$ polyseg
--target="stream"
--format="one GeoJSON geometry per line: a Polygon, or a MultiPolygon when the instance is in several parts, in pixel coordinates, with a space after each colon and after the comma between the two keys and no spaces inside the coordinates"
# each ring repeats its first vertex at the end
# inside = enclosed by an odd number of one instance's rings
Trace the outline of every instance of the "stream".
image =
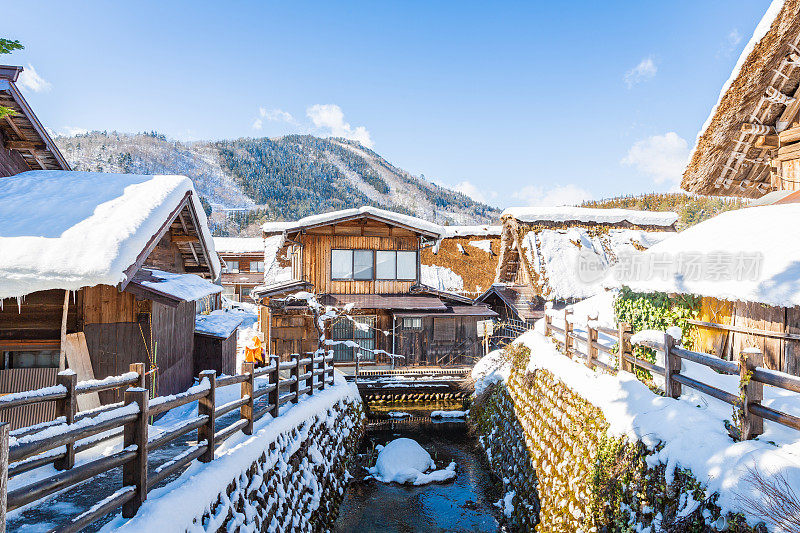
{"type": "Polygon", "coordinates": [[[499,510],[493,505],[501,496],[498,484],[491,478],[485,456],[464,421],[435,421],[430,418],[430,410],[461,408],[437,406],[421,410],[419,404],[410,409],[394,404],[390,409],[373,410],[368,421],[367,431],[360,451],[359,464],[350,471],[355,477],[348,486],[334,530],[338,532],[419,532],[436,531],[491,532],[502,531],[498,522],[499,510]],[[400,436],[416,440],[433,458],[438,468],[444,468],[451,460],[456,462],[456,477],[450,481],[419,486],[388,484],[372,479],[363,480],[367,473],[364,468],[375,464],[377,453],[373,450],[377,444],[384,445],[400,436]],[[388,419],[388,411],[408,412],[413,417],[402,419],[388,419]]]}

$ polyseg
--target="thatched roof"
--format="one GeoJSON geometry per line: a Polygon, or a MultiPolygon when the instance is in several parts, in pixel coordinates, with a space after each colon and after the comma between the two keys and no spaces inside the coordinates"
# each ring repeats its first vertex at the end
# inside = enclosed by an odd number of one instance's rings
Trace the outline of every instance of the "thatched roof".
{"type": "Polygon", "coordinates": [[[683,176],[682,187],[688,191],[703,194],[757,198],[770,191],[769,148],[756,146],[756,139],[764,133],[774,133],[787,127],[785,112],[797,94],[800,83],[800,0],[774,0],[741,55],[730,78],[723,87],[718,101],[700,132],[688,166],[683,176]],[[744,124],[760,126],[765,128],[753,128],[744,124]]]}

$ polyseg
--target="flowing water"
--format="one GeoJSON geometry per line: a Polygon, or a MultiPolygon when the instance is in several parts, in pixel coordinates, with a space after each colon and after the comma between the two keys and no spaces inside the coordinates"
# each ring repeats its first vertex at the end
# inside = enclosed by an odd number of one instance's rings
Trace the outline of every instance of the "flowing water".
{"type": "MultiPolygon", "coordinates": [[[[391,411],[402,411],[415,415],[410,419],[386,420],[386,412],[380,413],[372,412],[359,460],[362,464],[351,470],[355,478],[349,484],[334,531],[339,532],[422,532],[435,531],[492,532],[501,531],[498,520],[498,509],[493,505],[501,496],[498,485],[490,476],[485,456],[463,422],[437,422],[430,419],[430,409],[404,409],[396,404],[391,411]],[[376,444],[384,445],[397,437],[407,437],[415,440],[430,453],[438,468],[444,468],[451,460],[457,463],[456,478],[447,482],[416,486],[383,483],[372,479],[364,480],[366,473],[364,467],[374,465],[377,454],[374,450],[376,444]]],[[[438,406],[434,409],[448,408],[438,406]]]]}

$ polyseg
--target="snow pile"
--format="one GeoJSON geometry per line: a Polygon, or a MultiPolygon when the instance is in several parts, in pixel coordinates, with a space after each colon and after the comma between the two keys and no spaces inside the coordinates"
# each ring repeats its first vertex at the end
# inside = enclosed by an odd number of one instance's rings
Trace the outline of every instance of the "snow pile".
{"type": "Polygon", "coordinates": [[[502,212],[501,217],[510,216],[522,222],[531,223],[547,222],[554,223],[576,222],[601,224],[618,224],[626,222],[636,225],[645,226],[661,226],[667,228],[673,225],[678,219],[677,213],[671,212],[640,211],[636,210],[618,209],[583,208],[577,207],[561,206],[559,207],[515,207],[509,208],[502,212]]]}
{"type": "Polygon", "coordinates": [[[446,238],[478,236],[500,236],[502,231],[502,226],[498,225],[464,225],[460,226],[441,226],[442,238],[446,238]]]}
{"type": "Polygon", "coordinates": [[[462,277],[451,269],[447,267],[435,265],[423,265],[421,267],[421,283],[437,290],[455,292],[462,291],[464,287],[464,282],[462,277]]]}
{"type": "Polygon", "coordinates": [[[511,361],[506,358],[504,350],[501,349],[490,352],[475,363],[471,371],[471,376],[475,381],[475,394],[480,395],[489,385],[507,380],[511,372],[511,361]]]}
{"type": "Polygon", "coordinates": [[[415,440],[407,438],[399,438],[392,441],[380,450],[375,467],[369,469],[370,474],[380,481],[387,483],[395,482],[400,484],[409,483],[416,485],[423,485],[428,483],[445,481],[455,477],[455,463],[451,462],[445,469],[434,470],[436,466],[429,453],[420,446],[415,440]]]}
{"type": "Polygon", "coordinates": [[[213,237],[216,251],[220,253],[261,253],[264,248],[264,240],[259,237],[252,238],[220,237],[213,237]]]}
{"type": "Polygon", "coordinates": [[[457,410],[436,410],[431,412],[430,416],[435,419],[458,418],[464,418],[468,415],[469,411],[457,410]]]}
{"type": "Polygon", "coordinates": [[[412,416],[409,413],[405,412],[400,412],[392,411],[387,414],[391,418],[404,418],[412,416]]]}
{"type": "Polygon", "coordinates": [[[324,225],[345,218],[354,218],[365,215],[407,226],[414,229],[434,234],[438,237],[442,232],[442,227],[438,225],[413,216],[406,215],[369,206],[348,209],[304,217],[293,223],[281,223],[267,222],[262,227],[263,231],[267,232],[282,231],[286,232],[298,230],[312,226],[324,225]]]}
{"type": "Polygon", "coordinates": [[[0,298],[19,297],[37,291],[52,289],[78,290],[83,287],[104,284],[113,286],[125,280],[125,270],[134,263],[153,235],[157,233],[187,193],[191,193],[200,231],[208,249],[214,278],[221,270],[208,227],[205,214],[190,179],[185,176],[113,174],[91,172],[29,171],[4,179],[0,194],[0,298]]]}
{"type": "Polygon", "coordinates": [[[231,336],[245,319],[246,313],[236,310],[214,310],[210,314],[204,315],[196,315],[195,320],[195,332],[219,338],[226,339],[231,336]]]}
{"type": "Polygon", "coordinates": [[[149,279],[141,280],[136,280],[140,285],[167,294],[171,295],[186,301],[194,301],[209,295],[219,293],[223,290],[222,286],[213,283],[195,274],[179,274],[148,268],[145,270],[153,276],[149,279]]]}
{"type": "Polygon", "coordinates": [[[662,262],[665,258],[668,267],[662,275],[630,279],[623,270],[622,264],[615,268],[616,285],[624,285],[641,292],[691,293],[726,300],[756,302],[785,307],[800,305],[800,237],[798,233],[774,231],[776,227],[792,227],[800,217],[800,204],[786,204],[754,207],[726,212],[687,229],[645,251],[639,259],[646,265],[649,259],[662,262]]]}
{"type": "Polygon", "coordinates": [[[491,255],[492,253],[491,244],[492,246],[492,240],[477,240],[475,241],[470,241],[468,244],[473,247],[477,248],[491,255]]]}
{"type": "Polygon", "coordinates": [[[553,229],[533,230],[526,233],[521,243],[533,274],[540,280],[542,293],[548,299],[588,298],[602,291],[612,266],[625,254],[636,254],[641,249],[650,247],[674,235],[674,232],[636,230],[632,229],[610,229],[606,234],[579,227],[573,227],[566,229],[553,229]]]}

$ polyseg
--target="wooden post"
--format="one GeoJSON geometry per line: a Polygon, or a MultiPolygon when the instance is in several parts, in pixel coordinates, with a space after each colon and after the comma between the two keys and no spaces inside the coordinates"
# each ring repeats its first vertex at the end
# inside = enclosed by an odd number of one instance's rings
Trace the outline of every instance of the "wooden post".
{"type": "Polygon", "coordinates": [[[759,349],[752,348],[742,350],[739,355],[739,361],[741,401],[740,433],[742,441],[752,439],[763,433],[763,419],[753,414],[750,410],[750,406],[755,403],[760,403],[763,399],[763,384],[752,380],[752,372],[759,366],[763,366],[763,354],[759,349]]]}
{"type": "Polygon", "coordinates": [[[243,362],[242,367],[242,373],[248,376],[246,380],[241,385],[241,397],[249,396],[249,400],[240,408],[240,417],[249,422],[241,429],[245,435],[252,435],[254,420],[254,405],[255,379],[254,373],[255,367],[253,362],[243,362]]]}
{"type": "Polygon", "coordinates": [[[198,428],[198,442],[207,441],[208,446],[206,452],[197,459],[205,463],[210,462],[214,459],[215,445],[214,437],[215,433],[215,402],[216,370],[204,370],[199,375],[199,379],[202,384],[203,379],[208,379],[210,386],[207,395],[199,399],[198,404],[198,416],[208,415],[208,420],[206,424],[198,428]]]}
{"type": "Polygon", "coordinates": [[[311,375],[308,381],[310,385],[309,395],[313,395],[315,386],[314,377],[315,368],[314,357],[314,352],[310,352],[310,358],[311,362],[306,366],[306,371],[310,370],[311,375]]]}
{"type": "MultiPolygon", "coordinates": [[[[326,388],[327,378],[327,368],[328,370],[327,356],[326,352],[322,349],[322,359],[320,365],[322,372],[321,377],[321,381],[320,390],[324,390],[326,388]]],[[[391,359],[394,361],[394,358],[391,359]]]]}
{"type": "MultiPolygon", "coordinates": [[[[56,401],[56,417],[64,416],[67,424],[73,424],[75,420],[75,416],[77,412],[77,396],[76,392],[77,378],[77,374],[71,370],[64,370],[57,375],[57,384],[65,387],[67,391],[66,397],[62,400],[56,401]]],[[[65,470],[70,469],[74,466],[75,456],[74,443],[69,443],[65,445],[66,453],[65,458],[54,461],[54,465],[57,470],[65,470]]]]}
{"type": "Polygon", "coordinates": [[[566,308],[564,310],[564,321],[565,343],[565,354],[571,357],[572,353],[573,340],[570,335],[572,334],[573,330],[573,324],[569,320],[572,311],[566,308]]]}
{"type": "Polygon", "coordinates": [[[147,449],[148,435],[148,425],[147,418],[149,402],[149,393],[146,388],[137,387],[127,389],[124,394],[124,404],[137,403],[139,408],[136,420],[124,425],[124,447],[136,445],[136,457],[131,461],[123,465],[123,486],[133,486],[137,489],[134,497],[123,505],[122,512],[123,518],[130,518],[134,516],[147,497],[147,481],[148,459],[147,449]]]}
{"type": "Polygon", "coordinates": [[[280,357],[276,355],[271,355],[270,359],[274,360],[275,365],[275,369],[269,373],[268,378],[270,384],[274,385],[274,389],[268,393],[268,399],[269,403],[272,407],[269,413],[275,418],[277,418],[279,414],[279,401],[280,393],[279,389],[280,381],[280,357]]]}
{"type": "Polygon", "coordinates": [[[139,380],[136,386],[140,388],[146,388],[146,380],[145,363],[131,363],[129,366],[129,372],[136,372],[139,376],[139,380]]]}
{"type": "Polygon", "coordinates": [[[5,533],[6,529],[7,490],[8,480],[9,452],[9,431],[10,425],[7,423],[1,423],[0,426],[0,533],[5,533]]]}
{"type": "Polygon", "coordinates": [[[60,347],[59,368],[60,372],[66,369],[66,331],[70,290],[65,290],[62,314],[62,318],[60,332],[60,347]]]}
{"type": "Polygon", "coordinates": [[[630,342],[631,326],[629,323],[621,322],[618,326],[618,363],[617,367],[619,371],[633,372],[633,365],[624,357],[627,355],[632,355],[632,348],[630,342]]]}
{"type": "Polygon", "coordinates": [[[544,332],[545,336],[549,336],[551,334],[551,330],[552,318],[549,314],[548,311],[549,309],[545,308],[544,320],[545,328],[544,332]]]}
{"type": "Polygon", "coordinates": [[[293,374],[295,378],[295,381],[291,388],[292,392],[295,392],[292,402],[297,403],[299,402],[300,380],[301,371],[300,370],[300,354],[292,354],[292,357],[296,363],[294,367],[293,374]]]}
{"type": "Polygon", "coordinates": [[[665,371],[665,395],[672,398],[679,398],[682,392],[682,385],[674,380],[672,377],[680,373],[681,363],[681,359],[673,352],[674,344],[674,339],[666,332],[664,336],[663,346],[665,355],[665,361],[664,365],[665,371]]]}
{"type": "Polygon", "coordinates": [[[597,350],[596,345],[598,338],[598,331],[594,328],[587,326],[587,355],[586,364],[589,368],[593,368],[595,365],[594,361],[597,359],[597,350]]]}

